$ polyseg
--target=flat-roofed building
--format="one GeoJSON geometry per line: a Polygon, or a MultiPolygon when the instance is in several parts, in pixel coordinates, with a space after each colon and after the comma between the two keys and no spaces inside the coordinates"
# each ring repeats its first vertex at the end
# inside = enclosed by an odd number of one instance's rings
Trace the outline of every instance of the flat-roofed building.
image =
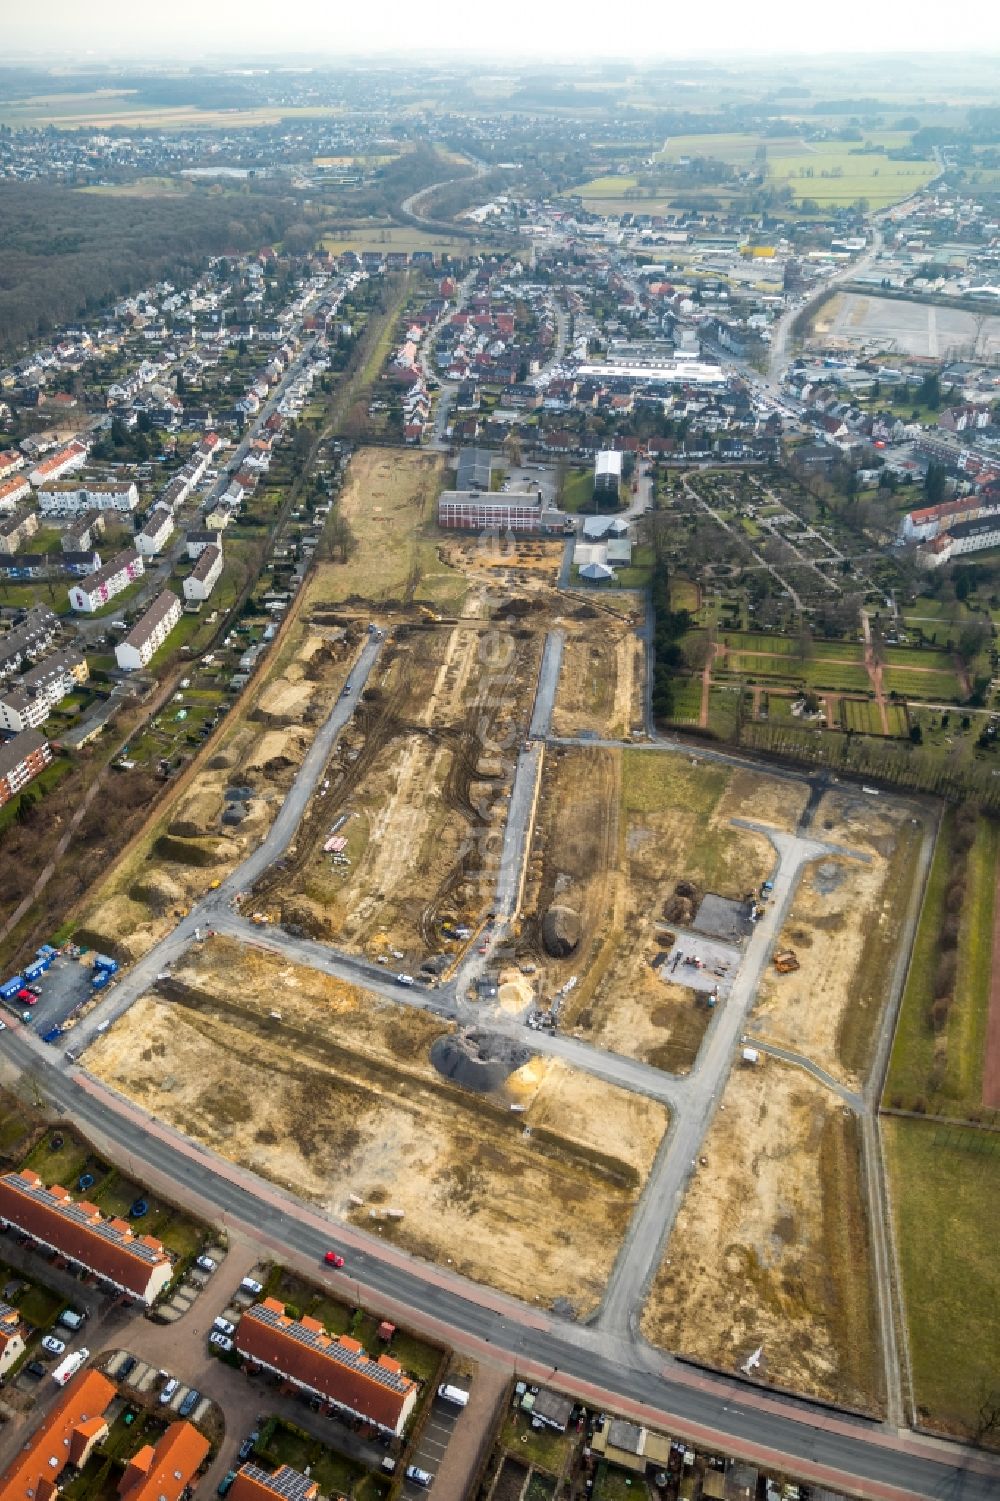
{"type": "Polygon", "coordinates": [[[438,501],[438,523],[442,528],[474,531],[491,530],[538,533],[543,529],[542,517],[543,505],[540,494],[536,492],[499,492],[459,491],[444,491],[438,501]]]}

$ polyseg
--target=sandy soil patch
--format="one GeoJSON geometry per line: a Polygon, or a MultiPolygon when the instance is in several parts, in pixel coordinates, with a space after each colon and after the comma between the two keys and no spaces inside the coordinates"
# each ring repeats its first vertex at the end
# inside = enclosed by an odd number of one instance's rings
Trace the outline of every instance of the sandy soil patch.
{"type": "Polygon", "coordinates": [[[731,1371],[762,1343],[764,1357],[758,1374],[771,1382],[860,1407],[875,1408],[880,1400],[868,1247],[855,1128],[836,1098],[802,1073],[770,1060],[758,1068],[735,1071],[703,1149],[707,1163],[696,1168],[645,1309],[642,1331],[656,1343],[731,1371]]]}
{"type": "Polygon", "coordinates": [[[770,824],[782,830],[792,832],[796,829],[809,797],[809,788],[805,783],[770,776],[745,769],[735,769],[730,776],[729,785],[720,798],[717,813],[718,820],[741,818],[770,824]]]}
{"type": "Polygon", "coordinates": [[[87,1067],[152,1111],[238,1163],[245,1164],[340,1217],[347,1217],[429,1259],[450,1263],[466,1274],[528,1300],[567,1297],[581,1314],[594,1308],[668,1119],[663,1107],[546,1060],[530,1062],[499,1096],[474,1096],[444,1081],[429,1060],[430,1045],[449,1028],[418,1010],[381,1000],[273,956],[219,939],[195,951],[175,972],[177,1000],[145,997],[87,1053],[87,1067]],[[390,1208],[404,1211],[400,1220],[384,1218],[390,1208]],[[527,1106],[523,1113],[511,1113],[512,1101],[527,1106]]]}
{"type": "Polygon", "coordinates": [[[830,856],[811,863],[804,873],[776,947],[794,949],[800,964],[799,971],[781,976],[770,966],[759,988],[751,1025],[755,1035],[803,1054],[855,1089],[863,1082],[842,1065],[838,1043],[845,1012],[856,1001],[858,970],[865,964],[873,930],[893,918],[881,899],[888,862],[874,854],[870,864],[830,856]]]}

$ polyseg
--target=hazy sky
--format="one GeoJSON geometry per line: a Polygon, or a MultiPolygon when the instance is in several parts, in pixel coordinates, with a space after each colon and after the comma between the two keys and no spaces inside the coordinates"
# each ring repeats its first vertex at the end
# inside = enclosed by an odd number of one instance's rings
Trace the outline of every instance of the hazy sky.
{"type": "Polygon", "coordinates": [[[247,55],[313,54],[317,60],[359,52],[467,50],[502,59],[506,56],[540,55],[567,59],[581,54],[651,57],[725,51],[833,53],[903,51],[1000,52],[1000,5],[983,0],[954,13],[929,0],[841,0],[826,6],[803,0],[717,0],[708,4],[671,4],[661,0],[632,0],[621,6],[590,0],[439,0],[280,0],[160,0],[43,0],[19,5],[3,4],[3,50],[8,54],[30,51],[54,60],[77,48],[86,57],[116,54],[197,58],[229,51],[235,61],[247,55]]]}

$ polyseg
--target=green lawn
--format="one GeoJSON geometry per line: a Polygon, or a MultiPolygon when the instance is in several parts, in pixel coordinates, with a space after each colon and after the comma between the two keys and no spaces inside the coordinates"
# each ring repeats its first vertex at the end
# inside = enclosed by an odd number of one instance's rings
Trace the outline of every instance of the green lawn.
{"type": "Polygon", "coordinates": [[[702,697],[702,684],[700,678],[691,678],[675,678],[672,683],[674,706],[671,721],[678,723],[699,723],[702,697]]]}
{"type": "Polygon", "coordinates": [[[73,1192],[80,1176],[86,1170],[92,1170],[91,1155],[87,1146],[68,1129],[60,1126],[51,1128],[40,1140],[20,1165],[32,1169],[48,1187],[57,1182],[73,1192]],[[61,1148],[55,1148],[52,1143],[60,1138],[63,1144],[61,1148]]]}
{"type": "Polygon", "coordinates": [[[560,1434],[547,1428],[538,1430],[532,1429],[530,1417],[518,1410],[509,1414],[502,1430],[501,1439],[503,1446],[528,1465],[536,1465],[554,1475],[560,1475],[575,1441],[572,1434],[560,1434]]]}
{"type": "Polygon", "coordinates": [[[847,692],[871,692],[871,681],[866,668],[862,665],[844,665],[827,661],[810,661],[805,664],[803,674],[808,686],[814,689],[822,689],[839,690],[847,692]]]}
{"type": "Polygon", "coordinates": [[[882,1124],[890,1176],[893,1211],[909,1333],[916,1401],[924,1420],[959,1433],[973,1430],[985,1389],[997,1390],[997,1310],[1000,1305],[1000,1258],[996,1255],[997,1227],[1000,1223],[1000,1160],[996,1138],[977,1131],[940,1127],[931,1122],[884,1119],[882,1124]]]}
{"type": "Polygon", "coordinates": [[[947,702],[959,702],[964,696],[956,674],[952,671],[933,670],[922,672],[893,667],[888,667],[883,674],[883,685],[886,692],[894,692],[902,697],[947,702]]]}
{"type": "Polygon", "coordinates": [[[573,469],[567,473],[560,500],[561,508],[568,512],[575,513],[592,505],[594,492],[594,478],[592,469],[573,469]]]}
{"type": "Polygon", "coordinates": [[[844,728],[856,733],[875,734],[882,734],[881,719],[875,702],[865,702],[847,699],[842,701],[842,712],[844,728]]]}
{"type": "Polygon", "coordinates": [[[272,1464],[287,1464],[301,1472],[306,1470],[318,1484],[324,1496],[343,1494],[361,1501],[379,1501],[388,1494],[389,1483],[368,1472],[359,1464],[281,1420],[275,1420],[263,1430],[259,1452],[272,1464]]]}

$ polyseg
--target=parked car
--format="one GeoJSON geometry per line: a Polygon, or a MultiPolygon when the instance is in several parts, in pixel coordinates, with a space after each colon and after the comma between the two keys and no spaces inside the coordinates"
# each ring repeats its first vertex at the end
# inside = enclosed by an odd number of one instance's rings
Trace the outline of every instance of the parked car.
{"type": "Polygon", "coordinates": [[[406,1470],[406,1478],[415,1484],[424,1488],[428,1488],[432,1485],[434,1477],[428,1472],[414,1465],[409,1465],[406,1470]]]}
{"type": "Polygon", "coordinates": [[[60,1355],[64,1353],[66,1349],[65,1343],[50,1335],[45,1335],[41,1341],[41,1347],[52,1355],[60,1355]]]}
{"type": "Polygon", "coordinates": [[[232,1336],[235,1332],[235,1324],[221,1316],[216,1316],[213,1320],[213,1330],[218,1331],[227,1336],[232,1336]]]}
{"type": "Polygon", "coordinates": [[[207,1255],[202,1254],[196,1258],[195,1265],[203,1271],[210,1274],[216,1270],[217,1264],[212,1258],[207,1255]]]}
{"type": "Polygon", "coordinates": [[[233,1470],[229,1470],[217,1487],[217,1496],[222,1497],[227,1496],[235,1481],[237,1472],[233,1470]]]}
{"type": "Polygon", "coordinates": [[[411,975],[404,973],[398,973],[395,977],[396,983],[405,987],[409,987],[414,985],[414,979],[411,975]]]}
{"type": "Polygon", "coordinates": [[[128,1356],[121,1366],[116,1374],[116,1379],[120,1382],[126,1381],[135,1369],[138,1362],[136,1357],[128,1356]]]}
{"type": "Polygon", "coordinates": [[[40,1361],[32,1361],[26,1365],[25,1369],[27,1373],[36,1378],[40,1378],[45,1375],[45,1368],[40,1361]]]}
{"type": "Polygon", "coordinates": [[[195,1407],[201,1399],[201,1394],[197,1389],[191,1388],[183,1399],[178,1410],[180,1417],[185,1418],[189,1416],[193,1411],[195,1407]]]}
{"type": "Polygon", "coordinates": [[[233,1340],[217,1330],[213,1330],[209,1335],[209,1343],[219,1349],[226,1353],[231,1352],[234,1347],[233,1340]]]}
{"type": "Polygon", "coordinates": [[[179,1386],[179,1381],[175,1378],[169,1376],[159,1395],[159,1400],[161,1404],[165,1405],[171,1401],[179,1386]]]}
{"type": "Polygon", "coordinates": [[[325,1263],[339,1269],[344,1267],[345,1263],[344,1257],[332,1249],[326,1251],[324,1258],[325,1263]]]}
{"type": "Polygon", "coordinates": [[[37,998],[31,991],[26,988],[21,988],[17,993],[17,1000],[28,1006],[33,1006],[37,1003],[37,998]]]}
{"type": "Polygon", "coordinates": [[[255,1296],[259,1295],[263,1290],[262,1284],[250,1277],[244,1277],[241,1281],[240,1286],[240,1290],[255,1296]]]}
{"type": "Polygon", "coordinates": [[[255,1429],[247,1436],[241,1444],[238,1452],[238,1456],[241,1462],[246,1462],[250,1457],[254,1450],[257,1441],[259,1437],[259,1430],[255,1429]]]}

